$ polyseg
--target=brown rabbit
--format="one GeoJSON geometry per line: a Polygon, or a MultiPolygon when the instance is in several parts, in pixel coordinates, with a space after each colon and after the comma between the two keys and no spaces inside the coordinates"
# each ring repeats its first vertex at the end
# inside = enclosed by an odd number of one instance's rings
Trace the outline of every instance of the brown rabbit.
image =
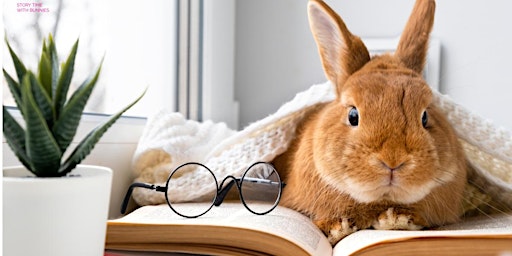
{"type": "Polygon", "coordinates": [[[287,184],[283,192],[282,205],[295,209],[309,216],[328,237],[332,244],[354,231],[371,227],[378,229],[418,229],[435,226],[457,221],[462,212],[461,202],[466,179],[466,163],[464,154],[451,126],[432,102],[432,93],[421,74],[425,62],[429,36],[433,25],[435,2],[431,0],[417,0],[395,53],[371,58],[361,39],[351,34],[339,16],[321,0],[310,0],[308,6],[310,25],[319,49],[323,67],[327,77],[336,88],[337,98],[333,101],[319,106],[309,113],[297,129],[297,136],[287,151],[275,159],[274,163],[283,175],[287,184]]]}

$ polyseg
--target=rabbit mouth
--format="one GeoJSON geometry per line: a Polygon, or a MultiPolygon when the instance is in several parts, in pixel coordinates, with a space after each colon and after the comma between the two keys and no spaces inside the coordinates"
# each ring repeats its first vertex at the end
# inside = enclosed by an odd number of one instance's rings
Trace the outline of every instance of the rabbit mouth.
{"type": "Polygon", "coordinates": [[[400,183],[398,178],[394,175],[390,174],[387,178],[383,179],[378,185],[372,185],[365,183],[360,183],[356,181],[352,181],[348,182],[349,189],[346,190],[351,197],[362,203],[371,203],[383,201],[390,201],[395,203],[406,204],[416,203],[429,194],[436,185],[436,182],[428,182],[420,186],[406,186],[400,183]]]}
{"type": "Polygon", "coordinates": [[[380,201],[384,200],[398,203],[407,204],[414,203],[424,198],[430,191],[431,190],[429,190],[424,193],[411,192],[411,191],[400,188],[402,187],[396,186],[388,186],[383,188],[384,192],[382,192],[381,196],[376,196],[379,198],[378,199],[374,201],[380,201]]]}

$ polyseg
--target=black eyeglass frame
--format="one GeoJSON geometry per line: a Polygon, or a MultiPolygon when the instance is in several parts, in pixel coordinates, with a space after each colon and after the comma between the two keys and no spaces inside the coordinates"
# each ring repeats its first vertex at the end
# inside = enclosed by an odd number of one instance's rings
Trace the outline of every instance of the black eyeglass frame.
{"type": "Polygon", "coordinates": [[[252,213],[258,215],[264,215],[275,209],[279,203],[282,194],[282,190],[286,184],[282,181],[275,167],[271,163],[259,161],[254,163],[245,170],[241,178],[237,178],[231,175],[226,176],[219,185],[215,175],[208,167],[200,163],[194,162],[188,162],[177,167],[169,176],[164,187],[152,184],[142,183],[138,183],[138,182],[131,184],[127,191],[121,207],[121,213],[124,214],[126,210],[133,191],[136,187],[149,189],[165,193],[166,202],[173,212],[180,216],[187,218],[197,218],[209,212],[213,206],[220,206],[231,188],[236,184],[239,194],[240,200],[246,209],[252,213]],[[197,165],[207,170],[213,176],[217,190],[210,206],[203,212],[199,214],[190,216],[182,214],[171,205],[167,191],[169,186],[169,183],[174,173],[181,168],[182,168],[188,165],[197,165]],[[242,192],[242,185],[249,170],[259,164],[265,164],[271,167],[276,174],[278,181],[277,181],[280,185],[278,194],[273,206],[268,210],[264,212],[257,212],[253,210],[246,204],[242,192]],[[225,187],[224,184],[229,179],[231,180],[225,187]]]}

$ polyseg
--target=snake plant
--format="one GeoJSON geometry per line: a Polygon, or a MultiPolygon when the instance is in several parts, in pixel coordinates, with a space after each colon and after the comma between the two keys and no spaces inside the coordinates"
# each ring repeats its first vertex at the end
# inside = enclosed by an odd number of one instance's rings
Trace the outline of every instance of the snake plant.
{"type": "Polygon", "coordinates": [[[58,177],[67,175],[89,154],[102,136],[121,115],[141,99],[144,93],[133,102],[88,133],[68,155],[66,153],[76,133],[85,106],[98,80],[103,60],[96,71],[90,75],[68,98],[68,94],[73,74],[79,39],[75,42],[66,60],[60,66],[54,41],[50,33],[47,39],[43,39],[41,56],[39,60],[37,72],[29,71],[12,49],[6,37],[5,40],[15,68],[17,81],[3,68],[4,77],[24,120],[24,126],[20,125],[3,104],[3,130],[6,141],[22,164],[37,177],[58,177]]]}

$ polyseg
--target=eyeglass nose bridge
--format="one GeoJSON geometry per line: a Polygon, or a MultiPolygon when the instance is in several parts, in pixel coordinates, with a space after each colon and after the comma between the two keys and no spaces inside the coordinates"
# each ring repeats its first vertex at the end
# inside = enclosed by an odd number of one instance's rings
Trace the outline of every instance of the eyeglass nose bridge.
{"type": "Polygon", "coordinates": [[[233,186],[235,183],[239,193],[240,193],[240,183],[239,185],[240,178],[236,178],[233,176],[229,175],[224,178],[220,184],[220,186],[217,190],[216,198],[215,198],[214,202],[214,206],[220,206],[224,200],[226,196],[233,186]],[[228,180],[230,180],[228,184],[224,187],[224,183],[228,180]]]}

